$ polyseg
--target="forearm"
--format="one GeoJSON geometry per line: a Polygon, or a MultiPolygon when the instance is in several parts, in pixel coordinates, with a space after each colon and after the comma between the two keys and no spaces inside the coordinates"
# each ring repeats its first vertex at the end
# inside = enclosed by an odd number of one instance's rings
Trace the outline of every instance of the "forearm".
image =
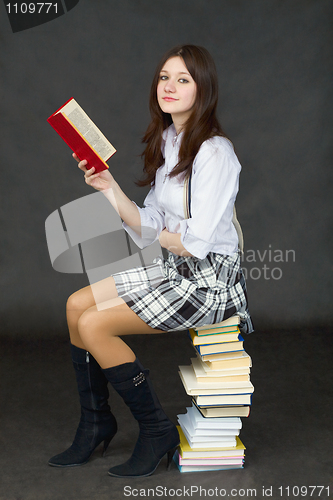
{"type": "Polygon", "coordinates": [[[86,160],[79,161],[79,159],[74,152],[73,156],[78,162],[78,166],[85,174],[85,182],[96,190],[101,191],[110,202],[118,214],[124,221],[129,226],[133,228],[137,228],[136,233],[141,233],[140,227],[141,225],[141,220],[139,211],[135,204],[129,199],[121,189],[109,171],[110,170],[105,170],[96,174],[94,167],[87,169],[88,164],[86,160]]]}
{"type": "Polygon", "coordinates": [[[133,228],[141,228],[141,220],[139,211],[136,205],[128,198],[115,181],[112,182],[112,187],[103,191],[103,193],[110,202],[121,218],[127,225],[133,228]]]}
{"type": "Polygon", "coordinates": [[[171,233],[165,229],[160,233],[159,240],[161,247],[166,249],[175,254],[181,256],[192,256],[192,254],[187,251],[181,242],[181,233],[171,233]]]}

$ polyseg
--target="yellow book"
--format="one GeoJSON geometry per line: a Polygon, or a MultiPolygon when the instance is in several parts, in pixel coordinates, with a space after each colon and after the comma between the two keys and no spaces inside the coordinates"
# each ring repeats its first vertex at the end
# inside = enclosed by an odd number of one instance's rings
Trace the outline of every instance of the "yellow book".
{"type": "Polygon", "coordinates": [[[240,319],[239,315],[235,315],[219,323],[212,324],[194,328],[198,334],[201,335],[209,334],[211,330],[220,330],[221,332],[226,331],[224,332],[230,331],[234,328],[240,323],[240,319]]]}
{"type": "Polygon", "coordinates": [[[245,447],[238,436],[236,436],[236,447],[207,448],[203,449],[190,447],[186,438],[180,426],[177,426],[180,438],[179,452],[182,458],[210,458],[228,456],[228,457],[235,456],[243,456],[244,454],[245,447]]]}
{"type": "Polygon", "coordinates": [[[199,336],[194,329],[189,329],[190,337],[194,345],[200,345],[220,343],[229,342],[234,342],[239,340],[240,332],[239,328],[237,327],[234,332],[230,332],[222,333],[219,331],[215,334],[213,330],[212,333],[199,336]]]}

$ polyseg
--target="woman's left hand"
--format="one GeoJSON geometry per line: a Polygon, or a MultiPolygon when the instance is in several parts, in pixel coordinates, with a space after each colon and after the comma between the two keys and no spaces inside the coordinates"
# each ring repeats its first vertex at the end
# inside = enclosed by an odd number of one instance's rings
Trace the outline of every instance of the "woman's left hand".
{"type": "Polygon", "coordinates": [[[167,236],[169,233],[166,229],[166,228],[163,229],[159,236],[159,242],[162,248],[167,248],[167,236]]]}
{"type": "Polygon", "coordinates": [[[165,248],[171,252],[177,255],[182,256],[193,256],[184,247],[181,242],[181,233],[170,233],[166,228],[159,234],[159,242],[162,248],[165,248]]]}

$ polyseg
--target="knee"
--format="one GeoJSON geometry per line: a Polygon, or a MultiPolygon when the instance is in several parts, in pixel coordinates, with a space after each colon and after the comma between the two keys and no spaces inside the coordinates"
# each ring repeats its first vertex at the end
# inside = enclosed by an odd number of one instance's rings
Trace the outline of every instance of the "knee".
{"type": "Polygon", "coordinates": [[[82,299],[81,295],[80,290],[76,292],[75,292],[68,298],[66,306],[66,310],[67,314],[82,312],[85,308],[84,306],[84,302],[82,299]]]}
{"type": "Polygon", "coordinates": [[[91,330],[91,328],[93,324],[92,313],[91,315],[90,311],[86,311],[82,313],[78,320],[78,326],[80,333],[83,332],[91,330]]]}
{"type": "Polygon", "coordinates": [[[79,334],[84,343],[88,346],[91,342],[93,343],[96,338],[99,334],[99,330],[96,321],[95,313],[90,310],[83,312],[79,318],[77,323],[79,334]]]}
{"type": "Polygon", "coordinates": [[[118,336],[117,329],[113,326],[115,326],[112,318],[112,313],[108,312],[107,316],[92,307],[82,313],[77,322],[78,330],[80,337],[84,343],[87,347],[95,345],[95,343],[100,341],[103,338],[107,337],[109,338],[118,336]]]}

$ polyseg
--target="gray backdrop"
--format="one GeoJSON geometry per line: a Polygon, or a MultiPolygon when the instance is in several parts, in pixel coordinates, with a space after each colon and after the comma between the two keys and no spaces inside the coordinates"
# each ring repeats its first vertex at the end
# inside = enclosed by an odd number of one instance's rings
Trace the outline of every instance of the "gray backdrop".
{"type": "Polygon", "coordinates": [[[12,34],[4,6],[0,5],[1,59],[1,216],[1,330],[8,335],[41,336],[66,334],[64,307],[68,294],[89,283],[86,275],[60,274],[52,269],[46,244],[44,224],[48,215],[61,206],[92,192],[85,184],[69,149],[46,122],[47,117],[73,95],[118,150],[109,162],[112,173],[129,197],[140,204],[148,190],[135,187],[134,180],[141,175],[141,138],[149,121],[148,94],[154,69],[164,51],[179,43],[192,43],[205,46],[214,56],[218,69],[220,85],[219,115],[224,128],[232,140],[243,168],[237,207],[245,238],[244,267],[248,276],[250,307],[256,327],[262,329],[314,326],[320,328],[332,319],[331,209],[332,57],[332,0],[275,1],[271,0],[167,0],[81,0],[75,8],[60,18],[32,29],[12,34]]]}

